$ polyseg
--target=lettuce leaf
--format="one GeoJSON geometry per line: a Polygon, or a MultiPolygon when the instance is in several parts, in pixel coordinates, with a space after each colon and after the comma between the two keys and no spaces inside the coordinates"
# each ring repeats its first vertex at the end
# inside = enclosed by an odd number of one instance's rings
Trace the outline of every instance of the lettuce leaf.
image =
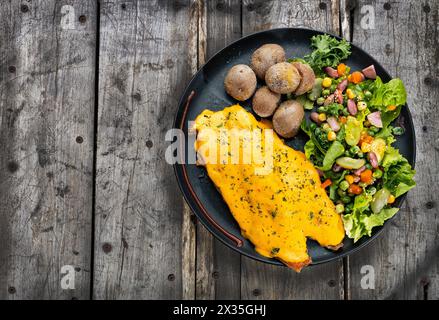
{"type": "Polygon", "coordinates": [[[304,146],[304,150],[306,158],[309,159],[316,154],[316,148],[312,140],[308,140],[305,144],[304,146]]]}
{"type": "Polygon", "coordinates": [[[372,213],[368,214],[362,213],[358,210],[354,211],[350,214],[344,215],[342,217],[346,234],[350,238],[351,238],[356,242],[362,237],[366,235],[371,236],[373,228],[377,226],[382,226],[384,222],[394,216],[399,210],[399,208],[386,208],[375,214],[372,213]]]}
{"type": "Polygon", "coordinates": [[[313,69],[317,74],[321,74],[324,67],[335,67],[343,60],[348,58],[351,53],[351,46],[345,39],[339,40],[335,38],[328,35],[318,35],[311,38],[311,45],[314,50],[309,54],[304,57],[304,59],[313,69]]]}
{"type": "Polygon", "coordinates": [[[413,179],[416,172],[412,168],[406,159],[400,154],[398,150],[394,148],[389,146],[386,151],[382,164],[384,170],[383,181],[385,187],[396,197],[398,197],[407,192],[414,187],[415,187],[416,183],[413,179]]]}
{"type": "Polygon", "coordinates": [[[377,77],[375,81],[368,87],[372,93],[372,98],[369,103],[372,109],[375,109],[381,111],[381,117],[384,129],[386,127],[394,120],[399,116],[402,106],[406,104],[407,95],[405,88],[401,79],[397,78],[391,80],[387,83],[383,83],[380,77],[377,77]],[[390,105],[395,105],[397,109],[390,111],[386,108],[390,105]]]}

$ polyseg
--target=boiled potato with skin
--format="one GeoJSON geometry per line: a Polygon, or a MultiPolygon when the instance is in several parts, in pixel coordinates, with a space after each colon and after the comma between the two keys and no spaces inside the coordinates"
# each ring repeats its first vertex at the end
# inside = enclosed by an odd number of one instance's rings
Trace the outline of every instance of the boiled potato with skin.
{"type": "Polygon", "coordinates": [[[248,66],[243,64],[239,64],[232,67],[228,72],[225,78],[224,83],[225,89],[228,94],[234,98],[239,101],[244,101],[250,98],[256,90],[257,82],[256,76],[252,69],[248,66]]]}
{"type": "Polygon", "coordinates": [[[269,68],[266,73],[265,78],[266,83],[270,90],[276,93],[285,94],[294,92],[299,85],[301,80],[301,77],[299,72],[291,63],[287,62],[283,62],[274,65],[269,68]]]}
{"type": "Polygon", "coordinates": [[[298,96],[310,91],[313,87],[315,82],[315,76],[314,72],[311,67],[307,64],[302,63],[298,62],[293,62],[292,64],[299,72],[301,76],[301,80],[299,85],[294,92],[296,96],[298,96]]]}
{"type": "Polygon", "coordinates": [[[258,78],[265,79],[265,75],[267,70],[273,65],[282,62],[286,61],[285,52],[281,46],[277,44],[265,44],[259,48],[252,54],[251,63],[251,67],[254,71],[258,78]]]}
{"type": "Polygon", "coordinates": [[[288,100],[283,102],[276,111],[273,116],[273,127],[276,132],[281,136],[285,138],[291,138],[295,136],[298,132],[301,124],[304,117],[304,109],[302,105],[298,101],[294,100],[288,100]]]}
{"type": "Polygon", "coordinates": [[[272,115],[278,106],[281,98],[280,94],[272,92],[267,86],[263,86],[257,90],[253,98],[252,103],[253,109],[255,113],[261,117],[268,117],[272,115]]]}

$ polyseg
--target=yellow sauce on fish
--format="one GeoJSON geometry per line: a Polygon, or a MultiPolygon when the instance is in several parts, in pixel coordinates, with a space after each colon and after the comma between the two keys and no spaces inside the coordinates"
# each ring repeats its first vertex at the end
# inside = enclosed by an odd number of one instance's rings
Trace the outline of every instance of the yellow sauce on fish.
{"type": "MultiPolygon", "coordinates": [[[[306,237],[314,239],[321,245],[327,247],[336,247],[341,244],[345,233],[340,215],[335,210],[335,206],[322,187],[318,174],[311,162],[306,159],[304,154],[289,147],[273,132],[272,157],[268,170],[256,175],[255,170],[267,166],[267,162],[261,162],[261,156],[254,162],[242,164],[231,163],[232,149],[230,136],[238,133],[240,129],[251,131],[261,130],[261,143],[254,146],[260,149],[262,155],[269,147],[265,137],[265,130],[272,130],[268,124],[256,120],[253,115],[237,104],[216,112],[205,110],[196,118],[195,125],[198,134],[195,148],[201,156],[209,176],[225,200],[242,231],[242,235],[253,243],[257,252],[266,257],[275,257],[297,271],[311,262],[307,250],[306,237]],[[205,159],[213,152],[213,145],[206,142],[206,135],[216,136],[217,159],[223,160],[211,163],[205,159]],[[228,139],[219,139],[226,129],[229,134],[228,139]]],[[[244,134],[239,147],[239,156],[241,160],[252,152],[251,144],[244,134]]]]}

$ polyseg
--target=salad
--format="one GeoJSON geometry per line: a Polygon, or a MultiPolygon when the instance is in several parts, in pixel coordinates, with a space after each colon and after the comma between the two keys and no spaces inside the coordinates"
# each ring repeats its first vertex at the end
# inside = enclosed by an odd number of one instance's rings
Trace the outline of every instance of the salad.
{"type": "Polygon", "coordinates": [[[415,172],[407,160],[392,146],[396,136],[404,134],[404,128],[393,123],[406,103],[406,92],[401,79],[393,79],[385,84],[376,73],[374,66],[367,66],[362,70],[353,70],[343,62],[351,53],[350,44],[344,40],[338,40],[327,35],[320,35],[312,38],[313,52],[302,59],[291,59],[309,64],[317,75],[312,91],[297,98],[305,108],[311,111],[310,117],[312,121],[303,121],[301,128],[311,138],[304,146],[305,155],[318,168],[322,181],[322,185],[327,191],[331,199],[336,205],[336,211],[342,215],[346,235],[355,242],[365,235],[370,236],[374,227],[383,225],[385,221],[395,215],[399,209],[392,206],[396,199],[415,186],[414,176],[415,172]]]}

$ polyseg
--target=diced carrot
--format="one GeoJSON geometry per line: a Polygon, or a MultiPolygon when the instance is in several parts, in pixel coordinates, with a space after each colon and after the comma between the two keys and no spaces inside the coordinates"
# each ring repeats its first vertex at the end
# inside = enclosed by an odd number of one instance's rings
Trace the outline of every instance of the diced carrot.
{"type": "Polygon", "coordinates": [[[331,185],[332,183],[333,182],[329,179],[326,179],[322,184],[322,188],[324,188],[324,189],[331,185]]]}
{"type": "Polygon", "coordinates": [[[360,175],[361,182],[363,182],[367,184],[371,184],[373,181],[372,172],[373,171],[369,169],[365,169],[360,175]]]}
{"type": "Polygon", "coordinates": [[[396,107],[395,105],[389,105],[387,108],[388,109],[386,110],[393,111],[397,108],[396,107]]]}
{"type": "Polygon", "coordinates": [[[372,136],[368,135],[366,131],[363,131],[361,134],[360,139],[358,144],[361,148],[361,146],[364,142],[369,144],[373,142],[374,138],[372,136]]]}
{"type": "Polygon", "coordinates": [[[359,71],[354,71],[350,76],[350,81],[348,76],[348,79],[349,81],[355,84],[361,83],[364,79],[364,75],[360,72],[359,71]]]}
{"type": "Polygon", "coordinates": [[[349,193],[357,195],[362,193],[362,188],[356,184],[351,184],[348,189],[348,191],[349,193]]]}
{"type": "Polygon", "coordinates": [[[345,116],[340,116],[339,118],[339,122],[345,124],[347,123],[347,117],[345,116]]]}
{"type": "Polygon", "coordinates": [[[344,63],[340,63],[337,67],[337,72],[339,76],[343,76],[346,72],[346,65],[344,63]]]}

